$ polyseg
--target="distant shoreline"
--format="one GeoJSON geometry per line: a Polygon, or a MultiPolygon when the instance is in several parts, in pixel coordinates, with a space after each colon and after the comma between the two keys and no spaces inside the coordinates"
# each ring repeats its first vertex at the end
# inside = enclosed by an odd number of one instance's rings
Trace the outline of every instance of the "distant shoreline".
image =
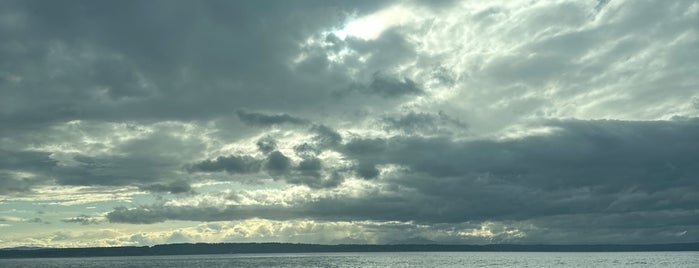
{"type": "Polygon", "coordinates": [[[639,252],[662,251],[699,251],[699,242],[694,243],[653,244],[633,245],[529,245],[507,244],[472,245],[417,244],[368,245],[356,244],[326,245],[316,244],[276,243],[197,243],[171,244],[148,246],[96,247],[90,248],[20,248],[0,249],[0,258],[44,258],[67,257],[97,257],[120,256],[157,256],[180,255],[221,254],[268,253],[329,253],[352,252],[639,252]]]}

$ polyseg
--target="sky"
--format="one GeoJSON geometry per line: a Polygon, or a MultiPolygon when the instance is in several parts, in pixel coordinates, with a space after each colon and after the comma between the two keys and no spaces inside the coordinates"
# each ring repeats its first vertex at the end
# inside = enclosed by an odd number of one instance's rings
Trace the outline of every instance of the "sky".
{"type": "Polygon", "coordinates": [[[0,1],[0,247],[65,247],[145,245],[192,242],[372,243],[521,244],[675,243],[699,241],[699,75],[699,2],[695,0],[659,1],[632,0],[478,1],[341,1],[337,0],[251,1],[37,1],[0,1]]]}

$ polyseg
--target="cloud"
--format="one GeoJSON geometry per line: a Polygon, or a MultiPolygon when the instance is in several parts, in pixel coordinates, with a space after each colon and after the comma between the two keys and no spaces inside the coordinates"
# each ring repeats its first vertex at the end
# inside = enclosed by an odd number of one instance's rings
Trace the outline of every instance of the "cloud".
{"type": "Polygon", "coordinates": [[[246,219],[256,217],[255,215],[265,215],[260,218],[276,219],[289,219],[289,213],[280,208],[276,207],[244,206],[246,207],[233,206],[221,209],[222,208],[170,207],[141,207],[128,209],[124,207],[119,207],[107,214],[107,218],[110,222],[123,223],[132,223],[149,224],[161,222],[168,220],[197,220],[210,221],[246,219]]]}
{"type": "Polygon", "coordinates": [[[197,172],[216,172],[225,171],[229,173],[255,173],[259,171],[261,166],[261,161],[260,161],[249,156],[238,156],[233,155],[229,156],[220,156],[213,160],[205,160],[195,164],[190,167],[190,171],[197,172]]]}
{"type": "MultiPolygon", "coordinates": [[[[699,185],[693,180],[699,169],[691,159],[699,158],[696,151],[699,122],[695,119],[678,119],[671,121],[550,121],[547,125],[558,129],[549,134],[508,140],[454,141],[442,138],[394,138],[386,140],[353,140],[346,144],[347,156],[363,163],[400,166],[404,168],[381,175],[383,190],[363,192],[360,196],[341,195],[316,198],[289,207],[277,206],[229,206],[217,209],[206,207],[148,207],[129,209],[124,208],[113,211],[108,218],[115,222],[150,223],[168,220],[188,220],[211,221],[229,219],[262,218],[276,220],[300,219],[307,218],[326,221],[356,220],[407,221],[428,224],[495,221],[532,224],[537,228],[549,228],[557,233],[572,227],[565,224],[555,225],[545,219],[555,219],[567,222],[577,219],[587,224],[590,235],[599,238],[614,228],[629,228],[633,229],[656,228],[652,236],[662,236],[661,229],[699,228],[689,220],[696,214],[693,204],[699,197],[694,192],[699,185]],[[640,217],[633,226],[628,224],[628,217],[640,217]]],[[[369,166],[370,174],[362,174],[362,169],[356,170],[364,178],[377,178],[376,166],[369,166]]],[[[298,168],[316,170],[315,160],[309,160],[298,168]]],[[[642,241],[642,237],[629,237],[627,241],[642,241]]],[[[570,241],[583,238],[567,234],[570,241]]]]}
{"type": "Polygon", "coordinates": [[[31,191],[33,186],[47,183],[52,170],[56,168],[57,162],[49,157],[49,153],[37,151],[14,151],[0,150],[0,194],[8,194],[31,191]]]}
{"type": "Polygon", "coordinates": [[[335,130],[327,126],[323,125],[314,125],[310,130],[318,134],[313,137],[314,141],[322,148],[326,148],[331,147],[329,148],[339,145],[343,140],[342,136],[335,130]]]}
{"type": "Polygon", "coordinates": [[[37,180],[30,177],[24,177],[20,174],[13,173],[9,172],[0,172],[0,194],[10,194],[15,193],[30,192],[34,185],[41,184],[42,180],[37,180]]]}
{"type": "Polygon", "coordinates": [[[95,218],[88,215],[81,215],[74,217],[60,220],[66,223],[78,223],[82,225],[100,224],[100,220],[96,219],[95,218]]]}
{"type": "Polygon", "coordinates": [[[383,97],[394,97],[404,95],[418,94],[422,94],[423,92],[416,84],[415,82],[407,78],[403,78],[402,80],[386,76],[382,74],[376,73],[372,78],[371,82],[366,90],[367,92],[379,95],[383,97]]]}
{"type": "Polygon", "coordinates": [[[387,116],[381,119],[381,122],[385,125],[384,127],[387,131],[398,130],[405,132],[407,134],[418,134],[422,133],[427,134],[432,134],[436,133],[441,134],[450,134],[450,130],[461,130],[469,128],[467,124],[440,111],[440,112],[436,114],[420,112],[412,112],[412,111],[406,114],[397,116],[387,116]]]}
{"type": "Polygon", "coordinates": [[[308,158],[303,160],[298,164],[298,165],[297,169],[302,172],[316,175],[315,174],[322,169],[322,163],[320,159],[316,158],[308,158]]]}
{"type": "Polygon", "coordinates": [[[290,168],[291,164],[291,160],[286,156],[282,153],[278,151],[274,151],[268,156],[265,165],[267,171],[273,174],[278,174],[286,172],[290,168]]]}
{"type": "MultiPolygon", "coordinates": [[[[82,203],[101,211],[128,205],[110,212],[110,222],[150,223],[150,234],[82,234],[60,230],[62,224],[53,224],[45,237],[26,235],[42,244],[72,245],[73,241],[103,245],[138,243],[142,241],[195,241],[191,233],[153,230],[172,227],[170,220],[203,221],[269,219],[280,236],[294,234],[280,222],[316,221],[330,232],[327,241],[492,241],[647,242],[696,240],[697,172],[697,93],[699,4],[690,0],[663,4],[650,1],[442,1],[426,3],[414,1],[283,1],[261,4],[254,1],[217,2],[99,2],[79,0],[71,4],[22,1],[0,3],[0,35],[8,40],[0,50],[0,142],[0,206],[10,216],[31,219],[20,211],[48,210],[39,206],[61,206],[61,215],[91,215],[82,203]],[[338,235],[341,228],[374,235],[338,235]],[[120,236],[96,240],[98,235],[120,236]]],[[[58,223],[64,218],[51,214],[43,220],[58,223]]],[[[3,226],[13,234],[25,226],[3,226]]],[[[104,222],[105,228],[132,228],[104,222]]]]}
{"type": "Polygon", "coordinates": [[[47,222],[41,219],[41,218],[36,217],[31,219],[26,220],[26,222],[33,223],[39,223],[50,224],[50,222],[47,222]]]}
{"type": "Polygon", "coordinates": [[[299,118],[286,114],[278,114],[270,115],[259,113],[249,113],[242,110],[239,110],[236,112],[241,121],[245,123],[250,125],[261,126],[267,126],[285,123],[300,125],[303,125],[308,123],[306,120],[299,118]]]}
{"type": "Polygon", "coordinates": [[[185,181],[177,181],[167,184],[153,184],[145,185],[138,187],[142,190],[148,191],[156,193],[163,192],[174,194],[189,193],[193,193],[193,190],[189,183],[185,181]]]}
{"type": "Polygon", "coordinates": [[[277,144],[275,140],[269,137],[267,137],[257,141],[256,145],[257,145],[258,150],[264,153],[269,153],[277,149],[277,144]]]}
{"type": "Polygon", "coordinates": [[[377,177],[380,173],[380,171],[376,168],[375,164],[368,163],[364,162],[360,162],[355,168],[356,173],[361,177],[367,179],[372,179],[377,177]]]}

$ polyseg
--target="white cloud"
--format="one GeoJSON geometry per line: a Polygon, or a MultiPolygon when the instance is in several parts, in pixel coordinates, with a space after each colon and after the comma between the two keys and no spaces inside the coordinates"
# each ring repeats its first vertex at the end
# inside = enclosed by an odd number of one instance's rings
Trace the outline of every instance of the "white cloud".
{"type": "Polygon", "coordinates": [[[419,10],[401,5],[394,5],[371,14],[356,18],[351,18],[341,29],[331,32],[342,39],[349,37],[354,37],[369,40],[375,39],[387,29],[393,27],[400,26],[412,20],[415,20],[420,12],[425,10],[419,10]]]}

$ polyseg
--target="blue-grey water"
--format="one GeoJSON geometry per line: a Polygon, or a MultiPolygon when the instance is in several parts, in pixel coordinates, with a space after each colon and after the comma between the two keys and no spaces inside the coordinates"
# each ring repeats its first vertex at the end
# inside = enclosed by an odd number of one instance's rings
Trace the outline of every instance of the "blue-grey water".
{"type": "Polygon", "coordinates": [[[109,267],[199,268],[236,267],[401,267],[661,267],[665,268],[678,267],[699,267],[699,252],[643,252],[597,253],[489,252],[399,252],[397,253],[314,253],[292,254],[246,254],[212,255],[161,256],[121,257],[59,258],[16,259],[0,259],[0,267],[7,268],[24,267],[60,268],[67,267],[90,267],[94,268],[109,267]]]}

